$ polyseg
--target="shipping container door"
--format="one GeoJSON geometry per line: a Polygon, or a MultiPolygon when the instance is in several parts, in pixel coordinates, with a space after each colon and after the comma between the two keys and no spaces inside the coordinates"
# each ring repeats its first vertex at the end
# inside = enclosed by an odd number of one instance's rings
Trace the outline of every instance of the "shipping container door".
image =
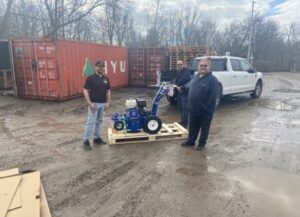
{"type": "Polygon", "coordinates": [[[36,81],[39,94],[42,98],[56,99],[60,97],[59,76],[56,58],[56,46],[54,42],[50,41],[36,41],[31,43],[34,50],[34,62],[36,62],[36,66],[35,71],[37,76],[36,81]]]}
{"type": "Polygon", "coordinates": [[[130,69],[129,73],[130,85],[135,86],[145,86],[146,84],[146,76],[145,69],[146,65],[145,58],[145,49],[143,48],[131,48],[129,51],[129,71],[130,69]]]}
{"type": "Polygon", "coordinates": [[[14,57],[15,63],[16,77],[16,81],[18,89],[18,95],[21,96],[36,96],[37,94],[36,84],[35,82],[36,78],[36,74],[34,73],[32,60],[33,52],[30,41],[26,40],[28,41],[19,41],[16,43],[14,43],[14,57]]]}
{"type": "Polygon", "coordinates": [[[4,41],[0,41],[0,91],[11,92],[15,93],[14,92],[15,85],[14,84],[14,80],[13,67],[11,61],[12,61],[11,54],[11,45],[9,41],[3,40],[4,41]]]}
{"type": "Polygon", "coordinates": [[[18,94],[23,97],[31,98],[50,99],[57,99],[59,95],[57,78],[58,79],[56,67],[55,54],[55,47],[53,42],[49,41],[39,40],[35,41],[25,40],[15,40],[13,44],[14,61],[15,65],[16,82],[18,89],[18,94]]]}
{"type": "Polygon", "coordinates": [[[156,85],[158,81],[157,79],[158,77],[158,72],[165,70],[166,66],[165,67],[166,58],[165,49],[163,48],[146,48],[146,84],[149,85],[156,85]]]}

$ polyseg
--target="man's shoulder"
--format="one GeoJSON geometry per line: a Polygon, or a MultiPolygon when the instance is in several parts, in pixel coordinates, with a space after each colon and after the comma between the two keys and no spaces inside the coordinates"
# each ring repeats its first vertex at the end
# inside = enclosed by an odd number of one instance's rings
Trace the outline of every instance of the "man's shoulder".
{"type": "Polygon", "coordinates": [[[87,80],[91,80],[95,78],[95,74],[93,74],[89,76],[85,79],[87,80]]]}
{"type": "Polygon", "coordinates": [[[107,75],[103,75],[103,79],[109,80],[109,77],[107,75]]]}
{"type": "Polygon", "coordinates": [[[216,76],[214,76],[211,72],[210,76],[210,80],[214,83],[218,83],[218,78],[217,80],[216,76]]]}
{"type": "Polygon", "coordinates": [[[189,68],[185,67],[181,70],[186,73],[190,73],[190,72],[189,68]]]}

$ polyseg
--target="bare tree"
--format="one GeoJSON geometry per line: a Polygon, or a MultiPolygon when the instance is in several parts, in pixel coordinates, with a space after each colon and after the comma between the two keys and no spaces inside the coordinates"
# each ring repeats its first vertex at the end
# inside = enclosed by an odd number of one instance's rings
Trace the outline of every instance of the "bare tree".
{"type": "Polygon", "coordinates": [[[124,41],[126,34],[128,34],[128,30],[130,22],[131,10],[132,12],[131,4],[131,0],[105,0],[104,10],[104,14],[100,17],[98,24],[98,26],[100,26],[99,30],[105,35],[108,40],[109,44],[114,44],[115,42],[119,45],[122,45],[124,41]]]}
{"type": "Polygon", "coordinates": [[[149,5],[149,9],[147,13],[147,31],[146,40],[147,46],[154,47],[159,46],[160,42],[159,34],[160,34],[158,29],[161,24],[160,20],[161,20],[162,7],[160,3],[160,0],[152,0],[149,5]]]}
{"type": "Polygon", "coordinates": [[[119,14],[121,15],[117,16],[116,35],[117,44],[120,46],[122,45],[125,38],[126,34],[128,34],[129,27],[130,23],[129,18],[129,10],[124,13],[125,14],[119,14]]]}
{"type": "Polygon", "coordinates": [[[296,57],[298,45],[300,40],[298,40],[296,32],[296,26],[295,22],[292,22],[289,27],[287,39],[287,51],[285,56],[286,58],[286,62],[288,66],[289,71],[294,72],[296,69],[296,62],[297,62],[295,57],[296,57]]]}
{"type": "Polygon", "coordinates": [[[10,20],[10,36],[13,37],[17,37],[36,38],[42,36],[42,20],[40,14],[40,12],[38,7],[34,2],[23,0],[17,0],[14,2],[14,6],[12,9],[12,15],[13,15],[10,20]]]}
{"type": "Polygon", "coordinates": [[[214,47],[214,38],[218,31],[217,30],[217,26],[215,21],[210,19],[206,17],[207,18],[204,18],[199,21],[199,25],[197,29],[195,31],[193,40],[193,44],[204,45],[205,45],[211,48],[214,47]]]}
{"type": "Polygon", "coordinates": [[[64,27],[81,19],[92,13],[92,11],[98,7],[103,4],[102,0],[93,0],[91,1],[85,0],[67,1],[59,0],[44,0],[41,2],[38,1],[41,9],[44,9],[49,20],[49,26],[50,28],[47,35],[54,38],[58,38],[59,36],[64,37],[64,27]]]}
{"type": "MultiPolygon", "coordinates": [[[[13,4],[14,1],[12,0],[7,0],[6,5],[6,9],[2,18],[2,20],[0,17],[0,38],[2,38],[7,37],[8,33],[9,20],[11,16],[11,12],[13,4]]],[[[4,1],[3,4],[5,3],[4,1]]]]}

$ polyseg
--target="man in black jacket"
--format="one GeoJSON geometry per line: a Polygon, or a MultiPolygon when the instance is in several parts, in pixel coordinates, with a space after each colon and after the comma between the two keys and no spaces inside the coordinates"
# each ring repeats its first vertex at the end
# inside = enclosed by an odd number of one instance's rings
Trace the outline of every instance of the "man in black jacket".
{"type": "Polygon", "coordinates": [[[195,75],[194,77],[185,87],[189,89],[188,100],[188,110],[190,114],[189,119],[190,119],[188,140],[181,144],[184,146],[194,146],[199,133],[201,127],[201,133],[200,138],[198,143],[194,148],[198,150],[202,150],[205,146],[209,133],[210,125],[212,120],[216,102],[217,96],[219,92],[219,84],[216,78],[212,74],[210,70],[210,61],[208,58],[200,60],[198,68],[199,74],[195,75]]]}
{"type": "Polygon", "coordinates": [[[179,87],[178,96],[177,94],[178,104],[180,109],[181,115],[181,119],[180,123],[183,127],[187,128],[188,122],[188,112],[187,108],[188,100],[188,89],[180,88],[182,87],[188,83],[191,79],[191,74],[188,68],[184,67],[183,63],[184,62],[180,60],[178,61],[177,62],[177,69],[178,69],[176,78],[174,83],[179,87]]]}

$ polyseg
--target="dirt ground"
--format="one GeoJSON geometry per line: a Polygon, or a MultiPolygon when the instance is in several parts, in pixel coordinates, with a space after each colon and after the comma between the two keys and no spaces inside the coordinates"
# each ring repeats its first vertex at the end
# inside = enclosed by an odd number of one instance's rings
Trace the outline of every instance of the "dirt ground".
{"type": "MultiPolygon", "coordinates": [[[[22,169],[36,169],[41,171],[43,184],[53,217],[119,217],[123,216],[168,217],[195,217],[204,216],[231,217],[235,216],[256,217],[293,217],[300,216],[300,74],[282,73],[269,73],[264,75],[264,90],[260,99],[251,99],[248,94],[225,98],[215,113],[207,146],[204,151],[196,151],[191,148],[180,147],[182,140],[173,140],[161,142],[94,147],[90,152],[83,150],[82,145],[83,130],[86,119],[86,106],[83,98],[60,103],[47,102],[19,99],[7,96],[0,96],[0,170],[18,167],[22,169]]],[[[111,126],[110,118],[113,113],[125,109],[124,102],[126,98],[145,97],[150,101],[156,92],[148,89],[125,88],[113,91],[113,106],[107,111],[102,131],[105,139],[107,135],[107,127],[111,126]]],[[[176,108],[168,105],[165,98],[158,111],[164,122],[179,121],[179,114],[176,108]]]]}

